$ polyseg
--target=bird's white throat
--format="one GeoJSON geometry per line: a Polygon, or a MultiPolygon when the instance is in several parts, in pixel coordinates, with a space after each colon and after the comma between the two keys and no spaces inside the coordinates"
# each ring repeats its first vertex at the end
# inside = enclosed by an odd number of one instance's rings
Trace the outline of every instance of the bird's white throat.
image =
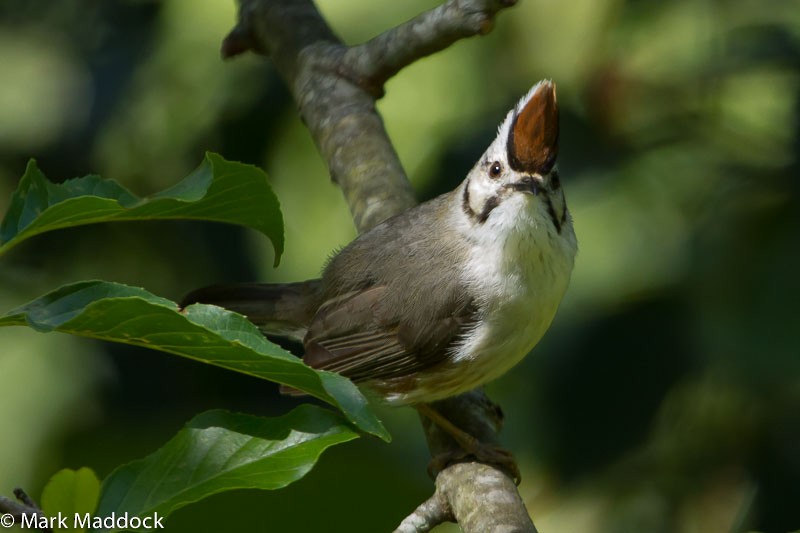
{"type": "Polygon", "coordinates": [[[461,271],[461,276],[473,295],[477,297],[484,316],[479,325],[454,347],[453,360],[468,362],[475,367],[474,376],[475,386],[488,382],[503,374],[522,359],[540,340],[551,323],[569,283],[577,248],[577,244],[571,220],[567,220],[560,232],[555,229],[539,198],[530,195],[516,194],[505,199],[493,212],[484,224],[472,225],[467,231],[470,248],[468,259],[461,271]]]}

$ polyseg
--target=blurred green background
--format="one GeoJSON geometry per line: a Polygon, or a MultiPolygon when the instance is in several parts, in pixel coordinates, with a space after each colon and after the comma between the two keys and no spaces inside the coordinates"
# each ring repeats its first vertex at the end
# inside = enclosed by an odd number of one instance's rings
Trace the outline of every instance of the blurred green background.
{"type": "MultiPolygon", "coordinates": [[[[454,188],[488,144],[504,114],[531,85],[545,76],[557,81],[562,115],[560,167],[581,248],[567,297],[547,337],[518,368],[487,389],[506,411],[505,444],[517,454],[523,474],[521,492],[542,532],[782,532],[800,529],[800,8],[795,1],[526,0],[501,14],[491,35],[464,41],[405,70],[389,83],[379,109],[421,200],[454,188]]],[[[287,252],[276,270],[267,240],[243,229],[200,223],[115,224],[43,235],[16,249],[0,263],[0,313],[66,282],[90,278],[122,281],[176,300],[195,287],[221,281],[296,280],[316,276],[327,256],[356,235],[346,206],[328,177],[290,97],[267,60],[250,55],[228,63],[219,60],[219,44],[236,17],[233,1],[149,0],[4,0],[0,5],[0,214],[31,156],[54,182],[94,172],[117,180],[138,194],[149,194],[176,182],[199,164],[206,149],[265,168],[285,209],[287,252]]],[[[45,480],[60,467],[92,466],[103,477],[118,464],[150,453],[202,409],[228,408],[266,415],[285,413],[293,404],[268,384],[155,352],[15,328],[0,331],[0,493],[21,485],[37,496],[45,480]]],[[[422,430],[412,409],[379,410],[395,440],[390,446],[368,438],[332,449],[309,476],[281,492],[233,492],[184,508],[167,521],[168,531],[389,531],[432,491],[422,430]]],[[[358,43],[438,3],[419,0],[389,3],[360,0],[323,0],[319,7],[345,42],[358,43]]]]}

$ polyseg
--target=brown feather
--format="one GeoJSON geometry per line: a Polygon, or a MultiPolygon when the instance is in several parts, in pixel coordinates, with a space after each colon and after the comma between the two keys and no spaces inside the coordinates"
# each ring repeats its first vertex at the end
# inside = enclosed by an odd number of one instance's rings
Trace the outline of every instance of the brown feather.
{"type": "Polygon", "coordinates": [[[535,93],[514,119],[508,142],[509,163],[513,169],[521,172],[545,174],[549,172],[555,164],[558,152],[558,139],[559,135],[558,108],[554,83],[547,81],[541,83],[535,93]]]}
{"type": "MultiPolygon", "coordinates": [[[[469,294],[461,287],[459,275],[441,276],[441,272],[453,272],[453,265],[463,264],[465,248],[456,246],[459,240],[448,233],[448,225],[440,224],[440,231],[420,231],[417,221],[419,216],[433,221],[450,214],[447,209],[454,193],[450,193],[397,216],[362,235],[330,261],[321,280],[281,286],[256,285],[207,289],[192,294],[186,301],[204,301],[247,312],[250,318],[267,322],[266,333],[280,332],[285,324],[276,324],[276,310],[288,311],[292,323],[300,323],[308,330],[304,338],[304,361],[314,368],[338,372],[358,383],[369,382],[371,386],[383,383],[411,384],[419,373],[448,362],[454,345],[475,325],[480,313],[469,294]],[[307,290],[309,307],[298,307],[297,300],[307,290]]],[[[301,395],[299,391],[283,386],[280,391],[292,395],[301,395]]]]}
{"type": "Polygon", "coordinates": [[[407,377],[447,361],[451,347],[476,321],[478,313],[469,296],[460,285],[459,275],[441,277],[436,273],[452,270],[452,265],[460,263],[463,249],[454,246],[459,241],[443,232],[421,232],[416,223],[417,217],[426,216],[433,221],[446,214],[452,192],[420,206],[416,213],[405,212],[364,234],[331,260],[324,273],[323,303],[311,321],[304,343],[305,351],[304,362],[315,368],[338,372],[357,382],[407,377]]]}
{"type": "Polygon", "coordinates": [[[461,305],[457,302],[434,320],[429,322],[420,330],[401,319],[400,309],[386,300],[389,289],[385,286],[377,286],[327,301],[313,319],[305,340],[305,362],[314,368],[336,372],[346,376],[356,382],[408,376],[435,365],[445,359],[447,347],[463,332],[466,325],[472,322],[474,311],[469,305],[461,305]]]}

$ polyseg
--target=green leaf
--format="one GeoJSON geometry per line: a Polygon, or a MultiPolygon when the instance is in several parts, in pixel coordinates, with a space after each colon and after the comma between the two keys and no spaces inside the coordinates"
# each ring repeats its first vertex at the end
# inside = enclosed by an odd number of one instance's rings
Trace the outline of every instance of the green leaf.
{"type": "Polygon", "coordinates": [[[55,474],[48,482],[43,491],[41,499],[42,510],[47,517],[67,516],[67,531],[82,532],[86,529],[79,527],[71,527],[76,524],[73,519],[75,514],[85,515],[94,513],[97,506],[100,493],[100,481],[92,470],[84,467],[78,470],[64,469],[55,474]]]}
{"type": "Polygon", "coordinates": [[[93,175],[72,179],[60,184],[51,183],[38,168],[34,160],[30,161],[16,191],[12,196],[9,208],[0,226],[0,256],[26,239],[47,231],[102,222],[168,219],[193,219],[228,223],[247,226],[255,229],[269,238],[275,250],[275,266],[284,250],[283,221],[278,200],[269,185],[264,172],[254,166],[228,161],[215,153],[207,153],[204,162],[193,172],[173,187],[145,199],[139,198],[114,181],[93,175]]]}
{"type": "Polygon", "coordinates": [[[194,419],[162,448],[150,456],[115,469],[103,483],[97,517],[128,514],[132,516],[145,517],[166,516],[176,509],[219,492],[236,489],[253,488],[272,490],[281,488],[303,477],[313,466],[322,452],[330,446],[357,438],[357,434],[350,430],[345,421],[333,412],[311,405],[303,405],[280,418],[266,418],[217,410],[201,414],[194,419]]]}
{"type": "Polygon", "coordinates": [[[340,375],[311,369],[295,356],[269,341],[243,316],[213,305],[193,304],[181,312],[174,302],[154,295],[141,288],[103,281],[84,281],[61,287],[0,317],[0,326],[27,325],[40,332],[59,331],[75,335],[146,347],[178,355],[286,385],[306,392],[339,408],[358,428],[388,441],[389,437],[381,423],[370,410],[365,398],[352,382],[340,375]]]}

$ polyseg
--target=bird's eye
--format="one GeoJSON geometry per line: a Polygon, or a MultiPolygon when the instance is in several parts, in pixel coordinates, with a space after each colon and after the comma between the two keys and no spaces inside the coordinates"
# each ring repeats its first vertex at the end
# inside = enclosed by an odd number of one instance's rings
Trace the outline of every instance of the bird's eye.
{"type": "Polygon", "coordinates": [[[490,178],[495,178],[499,177],[502,171],[502,166],[499,162],[495,161],[491,165],[488,172],[490,178]]]}

